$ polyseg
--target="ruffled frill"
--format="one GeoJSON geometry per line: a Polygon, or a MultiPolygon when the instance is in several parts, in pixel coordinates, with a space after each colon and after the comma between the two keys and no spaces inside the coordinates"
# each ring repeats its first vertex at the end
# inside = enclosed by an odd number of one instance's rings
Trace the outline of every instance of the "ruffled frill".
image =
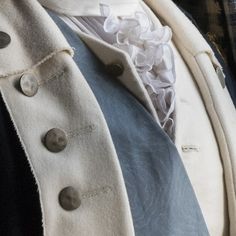
{"type": "Polygon", "coordinates": [[[176,79],[174,59],[174,55],[169,43],[172,37],[172,31],[168,26],[158,27],[155,28],[148,16],[143,12],[137,12],[131,17],[117,17],[113,14],[109,14],[106,19],[103,26],[105,33],[113,34],[115,38],[115,42],[113,45],[127,52],[130,56],[149,94],[159,117],[162,128],[167,132],[170,137],[172,137],[174,132],[174,124],[175,96],[174,86],[176,79]]]}

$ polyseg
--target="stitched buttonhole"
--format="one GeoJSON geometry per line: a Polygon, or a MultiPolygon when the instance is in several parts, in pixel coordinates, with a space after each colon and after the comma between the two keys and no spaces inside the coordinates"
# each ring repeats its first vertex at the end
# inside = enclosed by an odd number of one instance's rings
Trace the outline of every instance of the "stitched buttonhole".
{"type": "Polygon", "coordinates": [[[81,198],[84,199],[89,199],[94,198],[100,195],[104,195],[108,194],[113,191],[112,187],[110,186],[105,186],[103,187],[89,191],[82,194],[81,198]]]}
{"type": "Polygon", "coordinates": [[[191,152],[199,152],[200,150],[200,148],[198,146],[194,145],[183,145],[182,147],[182,151],[186,153],[191,152]]]}
{"type": "Polygon", "coordinates": [[[53,75],[43,80],[38,81],[38,85],[41,86],[46,83],[51,82],[60,78],[63,76],[64,76],[65,72],[66,69],[64,68],[63,70],[59,71],[53,75]]]}
{"type": "Polygon", "coordinates": [[[88,134],[92,133],[95,129],[95,125],[94,124],[90,124],[90,125],[85,126],[79,129],[74,131],[70,131],[67,133],[69,138],[74,138],[74,137],[88,134]]]}

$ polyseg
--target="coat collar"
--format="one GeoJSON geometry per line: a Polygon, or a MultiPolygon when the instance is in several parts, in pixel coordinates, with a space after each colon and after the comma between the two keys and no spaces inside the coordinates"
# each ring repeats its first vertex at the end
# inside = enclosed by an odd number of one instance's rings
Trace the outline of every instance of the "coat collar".
{"type": "Polygon", "coordinates": [[[110,6],[115,14],[118,14],[127,15],[134,11],[138,6],[139,2],[139,0],[59,0],[61,1],[55,0],[39,0],[39,1],[43,6],[62,14],[77,16],[99,16],[101,15],[100,10],[99,4],[105,4],[110,6]]]}
{"type": "Polygon", "coordinates": [[[208,44],[196,28],[192,23],[180,10],[171,0],[88,0],[45,0],[38,0],[43,6],[49,8],[49,9],[62,14],[77,16],[82,15],[90,15],[99,16],[101,15],[100,8],[100,3],[109,5],[112,9],[112,12],[117,15],[121,14],[126,15],[132,13],[137,9],[139,9],[139,5],[142,4],[146,6],[144,2],[152,9],[154,13],[161,17],[164,22],[172,28],[174,35],[174,40],[180,44],[188,51],[195,56],[200,53],[207,52],[211,59],[214,66],[217,67],[221,67],[212,50],[208,44]]]}
{"type": "MultiPolygon", "coordinates": [[[[40,4],[44,6],[50,7],[51,10],[58,11],[65,14],[69,13],[73,15],[73,4],[78,4],[77,0],[39,0],[40,2],[36,0],[24,0],[20,1],[16,0],[1,0],[0,11],[0,23],[1,21],[0,31],[4,31],[10,35],[12,40],[8,47],[0,50],[0,78],[22,73],[25,71],[33,69],[57,53],[62,51],[66,51],[73,56],[73,51],[61,32],[47,13],[40,4]],[[59,7],[57,2],[65,3],[60,6],[67,10],[57,8],[59,7]]],[[[171,27],[173,31],[173,38],[178,48],[182,47],[184,51],[188,51],[190,55],[195,56],[206,51],[210,56],[214,64],[218,64],[211,49],[202,36],[189,20],[186,17],[175,5],[171,0],[145,0],[146,4],[142,1],[138,1],[147,7],[151,13],[155,12],[161,18],[163,22],[171,27]],[[152,8],[153,12],[148,8],[148,6],[152,8]]],[[[129,0],[129,3],[136,2],[139,0],[129,0]]],[[[80,0],[87,2],[91,1],[80,0]]]]}

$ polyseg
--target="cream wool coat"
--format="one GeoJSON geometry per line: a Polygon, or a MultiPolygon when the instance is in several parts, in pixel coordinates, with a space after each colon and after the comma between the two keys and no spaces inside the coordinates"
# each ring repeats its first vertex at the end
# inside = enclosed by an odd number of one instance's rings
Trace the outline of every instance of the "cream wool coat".
{"type": "MultiPolygon", "coordinates": [[[[68,44],[62,34],[43,8],[42,5],[57,12],[72,15],[99,14],[94,1],[91,7],[89,0],[82,3],[75,0],[68,1],[46,0],[0,0],[0,30],[8,33],[11,37],[11,42],[8,47],[0,50],[0,90],[26,154],[39,189],[45,236],[86,235],[108,236],[113,235],[134,235],[132,219],[127,195],[122,174],[114,146],[102,112],[93,94],[72,58],[73,50],[68,44]],[[76,211],[69,214],[60,210],[58,202],[58,194],[62,188],[69,185],[78,188],[85,203],[79,208],[83,218],[76,217],[76,211]],[[54,127],[59,127],[69,133],[70,147],[61,153],[48,153],[41,141],[47,131],[54,127]],[[37,95],[33,97],[25,97],[18,88],[19,78],[26,73],[35,73],[40,86],[37,95]],[[97,201],[92,201],[91,196],[95,196],[97,201]],[[119,214],[114,214],[115,209],[119,209],[119,214]],[[93,209],[93,214],[89,213],[88,208],[93,209]],[[75,157],[80,154],[80,161],[75,157]]],[[[236,112],[227,90],[218,78],[216,71],[220,66],[211,49],[198,31],[171,0],[147,0],[141,3],[155,22],[159,18],[163,24],[169,25],[173,31],[173,48],[176,58],[177,76],[176,126],[175,141],[190,178],[211,235],[236,235],[236,148],[234,144],[236,135],[236,112]]],[[[154,108],[129,57],[121,51],[100,41],[81,33],[81,37],[94,52],[106,64],[120,59],[125,66],[125,73],[118,79],[146,106],[157,121],[158,119],[154,108]]],[[[135,7],[138,0],[129,0],[130,7],[135,7]]],[[[128,9],[122,7],[122,0],[117,7],[117,11],[128,9]]],[[[115,3],[115,0],[111,0],[107,3],[115,3]]]]}

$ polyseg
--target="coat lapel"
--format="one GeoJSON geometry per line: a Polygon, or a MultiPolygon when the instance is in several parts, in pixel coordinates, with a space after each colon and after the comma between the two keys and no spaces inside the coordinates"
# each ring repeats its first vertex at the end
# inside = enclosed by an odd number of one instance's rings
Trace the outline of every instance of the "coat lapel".
{"type": "Polygon", "coordinates": [[[219,73],[221,66],[215,56],[213,51],[198,30],[192,23],[176,6],[172,1],[162,0],[145,0],[145,2],[153,11],[157,15],[161,18],[163,22],[171,27],[173,32],[173,40],[192,73],[196,83],[198,86],[213,128],[217,139],[223,164],[226,183],[226,187],[229,209],[230,227],[230,235],[236,235],[236,225],[233,223],[236,219],[236,201],[235,197],[236,187],[236,146],[232,143],[236,138],[236,111],[227,89],[222,86],[222,79],[219,73]]]}
{"type": "Polygon", "coordinates": [[[124,71],[122,75],[117,77],[118,80],[140,101],[150,112],[154,117],[159,124],[159,120],[156,111],[148,94],[143,84],[129,55],[125,52],[101,40],[86,34],[82,32],[77,32],[81,38],[94,53],[103,63],[104,65],[108,65],[113,63],[117,61],[121,62],[124,67],[124,71]]]}
{"type": "Polygon", "coordinates": [[[72,59],[73,51],[56,25],[47,13],[37,1],[2,0],[0,9],[1,30],[7,32],[11,37],[12,41],[10,45],[0,51],[0,91],[16,131],[29,163],[40,193],[40,200],[43,218],[44,235],[56,236],[73,235],[92,235],[94,231],[101,235],[134,235],[132,219],[125,185],[115,148],[103,114],[92,92],[80,71],[72,59]],[[47,134],[54,128],[58,128],[66,134],[67,142],[67,147],[58,153],[51,152],[46,142],[47,134]],[[78,209],[68,212],[60,201],[59,197],[67,186],[72,186],[78,193],[81,203],[78,209]],[[24,85],[28,91],[38,86],[32,95],[28,97],[21,82],[22,73],[27,80],[24,85]]]}

